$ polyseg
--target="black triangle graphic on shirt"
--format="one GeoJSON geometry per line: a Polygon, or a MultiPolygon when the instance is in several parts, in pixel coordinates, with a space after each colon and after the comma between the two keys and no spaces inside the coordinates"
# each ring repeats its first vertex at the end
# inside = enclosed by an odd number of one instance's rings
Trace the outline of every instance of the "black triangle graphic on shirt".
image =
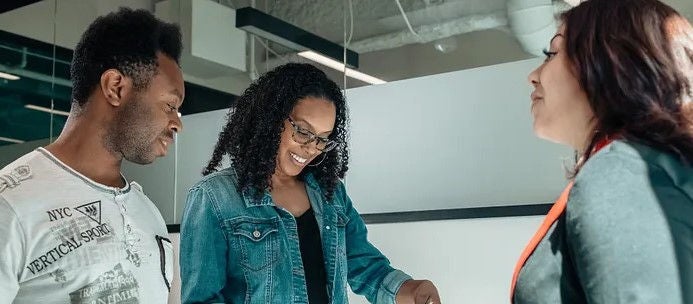
{"type": "Polygon", "coordinates": [[[73,208],[74,209],[85,215],[99,224],[101,224],[101,200],[89,203],[73,208]]]}

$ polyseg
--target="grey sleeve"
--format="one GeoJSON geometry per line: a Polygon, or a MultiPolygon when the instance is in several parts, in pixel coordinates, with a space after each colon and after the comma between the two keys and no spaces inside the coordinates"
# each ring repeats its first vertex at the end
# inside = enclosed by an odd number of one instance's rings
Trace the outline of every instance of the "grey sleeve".
{"type": "Polygon", "coordinates": [[[16,214],[9,204],[0,196],[0,303],[12,303],[19,289],[19,278],[25,258],[24,249],[24,232],[16,214]]]}
{"type": "Polygon", "coordinates": [[[673,238],[666,217],[647,172],[647,165],[612,154],[603,154],[590,161],[579,174],[571,191],[566,212],[568,245],[570,249],[570,255],[588,303],[627,303],[631,304],[644,303],[683,303],[679,271],[673,238]]]}

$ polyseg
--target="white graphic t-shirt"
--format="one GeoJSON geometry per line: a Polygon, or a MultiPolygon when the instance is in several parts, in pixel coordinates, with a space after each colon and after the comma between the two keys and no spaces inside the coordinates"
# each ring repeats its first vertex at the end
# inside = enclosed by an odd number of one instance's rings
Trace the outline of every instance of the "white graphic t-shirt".
{"type": "Polygon", "coordinates": [[[164,221],[157,209],[142,191],[141,187],[133,182],[120,189],[98,184],[68,167],[44,149],[40,148],[15,161],[0,171],[0,303],[166,303],[172,276],[173,252],[164,221]]]}

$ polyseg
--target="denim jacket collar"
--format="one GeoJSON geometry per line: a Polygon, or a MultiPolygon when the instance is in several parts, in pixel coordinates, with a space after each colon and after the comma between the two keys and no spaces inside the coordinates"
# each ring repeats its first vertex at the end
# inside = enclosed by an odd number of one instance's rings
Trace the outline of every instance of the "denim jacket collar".
{"type": "MultiPolygon", "coordinates": [[[[261,198],[259,199],[256,198],[257,190],[249,188],[242,191],[243,198],[246,208],[265,206],[273,206],[275,205],[272,199],[269,190],[264,190],[261,198]]],[[[308,187],[309,192],[313,192],[314,195],[318,196],[322,196],[322,191],[317,181],[312,173],[305,174],[305,182],[308,187]]]]}

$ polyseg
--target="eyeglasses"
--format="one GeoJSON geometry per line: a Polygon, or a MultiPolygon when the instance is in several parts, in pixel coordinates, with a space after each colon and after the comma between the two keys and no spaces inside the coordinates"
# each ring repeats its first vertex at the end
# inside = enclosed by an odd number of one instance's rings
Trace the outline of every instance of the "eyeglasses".
{"type": "Polygon", "coordinates": [[[288,120],[292,126],[293,130],[292,139],[297,143],[302,145],[306,145],[316,141],[316,148],[323,152],[328,152],[332,150],[336,147],[338,143],[333,140],[315,135],[314,133],[299,126],[298,127],[290,116],[288,120]]]}

